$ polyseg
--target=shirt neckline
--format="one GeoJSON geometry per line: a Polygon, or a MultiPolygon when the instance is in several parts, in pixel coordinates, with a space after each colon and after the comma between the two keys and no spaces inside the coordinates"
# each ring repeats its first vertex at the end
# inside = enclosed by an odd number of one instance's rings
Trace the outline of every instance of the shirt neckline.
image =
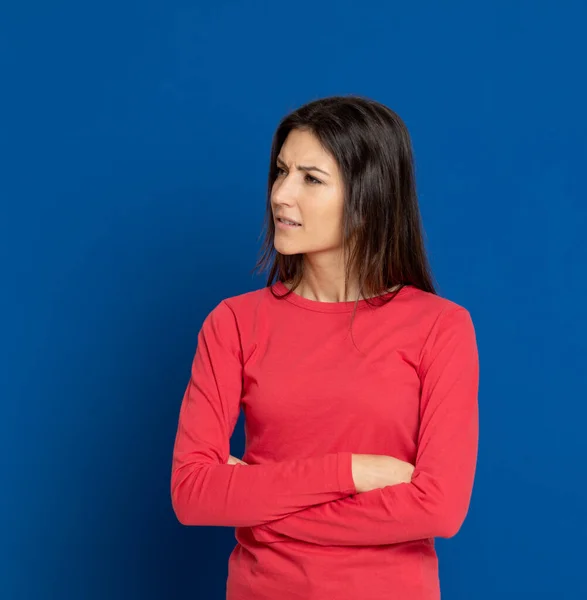
{"type": "MultiPolygon", "coordinates": [[[[312,310],[320,312],[338,313],[347,312],[352,312],[355,305],[355,301],[349,301],[329,302],[310,299],[302,296],[293,291],[283,298],[295,305],[312,310]]],[[[394,295],[399,296],[411,289],[417,289],[410,284],[406,284],[398,290],[389,292],[369,299],[376,302],[379,299],[384,299],[394,295]]],[[[290,292],[289,288],[280,280],[273,284],[274,290],[281,295],[290,292]]],[[[360,299],[356,305],[358,311],[367,308],[375,308],[376,305],[370,304],[368,299],[360,299]]]]}

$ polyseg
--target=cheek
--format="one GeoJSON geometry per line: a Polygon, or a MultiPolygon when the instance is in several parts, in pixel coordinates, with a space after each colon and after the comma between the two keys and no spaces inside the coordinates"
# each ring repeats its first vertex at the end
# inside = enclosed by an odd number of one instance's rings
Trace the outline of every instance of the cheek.
{"type": "Polygon", "coordinates": [[[320,206],[320,209],[316,219],[312,221],[315,222],[332,232],[341,230],[343,215],[343,206],[336,200],[332,200],[320,206]]]}
{"type": "Polygon", "coordinates": [[[299,204],[303,212],[307,212],[312,218],[312,220],[321,223],[342,223],[343,205],[341,194],[337,191],[327,191],[323,190],[319,193],[317,189],[312,197],[305,198],[303,203],[299,204]]]}
{"type": "Polygon", "coordinates": [[[339,244],[342,240],[342,214],[334,210],[329,209],[313,212],[310,219],[306,219],[305,226],[305,233],[314,241],[320,245],[328,245],[339,244]]]}

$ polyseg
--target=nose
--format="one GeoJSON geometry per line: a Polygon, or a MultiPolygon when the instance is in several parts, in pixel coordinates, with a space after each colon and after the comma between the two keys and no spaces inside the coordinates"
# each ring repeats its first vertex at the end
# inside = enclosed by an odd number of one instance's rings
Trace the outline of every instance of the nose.
{"type": "Polygon", "coordinates": [[[293,206],[297,201],[298,195],[300,192],[300,187],[294,177],[282,175],[280,178],[276,179],[273,185],[271,196],[272,200],[275,205],[280,205],[293,206]]]}

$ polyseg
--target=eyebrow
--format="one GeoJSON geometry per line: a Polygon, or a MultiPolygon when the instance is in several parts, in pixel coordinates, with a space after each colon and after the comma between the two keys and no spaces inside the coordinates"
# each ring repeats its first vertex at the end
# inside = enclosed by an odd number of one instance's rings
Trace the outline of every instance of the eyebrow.
{"type": "MultiPolygon", "coordinates": [[[[328,176],[330,176],[331,175],[327,172],[315,166],[301,166],[301,165],[297,167],[297,169],[303,171],[318,171],[328,176]]],[[[283,160],[278,156],[276,160],[276,162],[280,163],[285,166],[287,166],[283,160]]]]}

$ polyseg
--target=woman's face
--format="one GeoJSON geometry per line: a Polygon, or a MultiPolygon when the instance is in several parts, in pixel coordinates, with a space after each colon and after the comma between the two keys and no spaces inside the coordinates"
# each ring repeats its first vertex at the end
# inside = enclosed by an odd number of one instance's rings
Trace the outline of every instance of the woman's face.
{"type": "Polygon", "coordinates": [[[316,136],[312,132],[293,129],[289,134],[281,148],[276,165],[278,169],[276,178],[271,191],[271,199],[275,228],[274,246],[278,252],[285,255],[318,253],[340,250],[342,243],[342,221],[344,194],[342,177],[334,158],[324,150],[316,136]],[[283,217],[300,223],[297,227],[283,227],[276,217],[283,217]]]}

